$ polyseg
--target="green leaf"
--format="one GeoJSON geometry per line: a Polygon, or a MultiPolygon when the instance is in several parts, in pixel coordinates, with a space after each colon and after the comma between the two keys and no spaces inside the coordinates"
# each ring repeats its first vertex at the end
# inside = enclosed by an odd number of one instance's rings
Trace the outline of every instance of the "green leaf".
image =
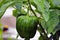
{"type": "Polygon", "coordinates": [[[49,0],[50,3],[52,7],[60,7],[60,0],[49,0]]]}
{"type": "Polygon", "coordinates": [[[48,10],[45,10],[42,14],[43,17],[46,22],[49,20],[49,16],[50,14],[48,10]]]}
{"type": "Polygon", "coordinates": [[[40,11],[42,13],[42,15],[45,21],[47,22],[49,20],[49,11],[48,11],[49,10],[49,7],[48,4],[45,4],[45,2],[47,3],[45,0],[34,0],[34,2],[37,6],[38,11],[40,11]],[[47,6],[48,6],[48,7],[47,6]],[[46,7],[47,7],[47,8],[46,7]]]}
{"type": "Polygon", "coordinates": [[[3,0],[0,0],[0,4],[1,4],[3,0]]]}
{"type": "Polygon", "coordinates": [[[21,14],[22,4],[23,4],[23,0],[22,1],[20,0],[16,0],[15,6],[16,8],[15,12],[17,12],[12,14],[16,17],[21,14]]]}
{"type": "Polygon", "coordinates": [[[14,10],[13,11],[13,16],[17,17],[21,15],[27,15],[27,14],[22,8],[21,11],[19,11],[16,9],[14,10]]]}
{"type": "Polygon", "coordinates": [[[58,24],[54,29],[52,33],[53,33],[53,36],[59,29],[60,31],[60,21],[58,24]]]}
{"type": "Polygon", "coordinates": [[[48,33],[54,32],[53,31],[55,27],[56,27],[59,22],[59,18],[55,11],[51,11],[50,15],[50,19],[49,20],[46,24],[46,25],[48,28],[47,29],[48,33]]]}
{"type": "Polygon", "coordinates": [[[48,0],[48,2],[49,2],[51,7],[55,6],[53,5],[53,1],[52,0],[48,0]]]}
{"type": "Polygon", "coordinates": [[[15,1],[11,1],[13,2],[8,2],[0,7],[0,18],[1,18],[8,7],[15,3],[15,1]]]}
{"type": "Polygon", "coordinates": [[[40,19],[39,22],[40,24],[41,22],[42,27],[45,29],[47,29],[46,25],[46,21],[44,19],[40,19]]]}
{"type": "Polygon", "coordinates": [[[4,5],[5,0],[0,0],[0,7],[1,7],[3,3],[4,5]]]}
{"type": "Polygon", "coordinates": [[[44,3],[45,9],[48,9],[49,11],[50,6],[49,2],[45,0],[44,3]]]}
{"type": "Polygon", "coordinates": [[[60,10],[57,10],[57,8],[55,11],[59,17],[60,14],[60,10]]]}
{"type": "Polygon", "coordinates": [[[20,1],[18,4],[18,1],[15,5],[18,11],[19,10],[20,12],[22,4],[20,1]]]}
{"type": "Polygon", "coordinates": [[[53,36],[59,29],[60,31],[60,14],[59,16],[59,22],[55,28],[54,29],[52,33],[53,33],[53,36]]]}
{"type": "Polygon", "coordinates": [[[18,17],[16,16],[20,15],[21,11],[21,3],[16,3],[16,5],[15,5],[17,10],[16,11],[15,16],[18,17]]]}
{"type": "Polygon", "coordinates": [[[60,14],[59,16],[59,23],[60,21],[60,14]]]}
{"type": "Polygon", "coordinates": [[[37,6],[38,8],[37,9],[42,12],[44,12],[44,0],[34,0],[34,2],[37,6]]]}
{"type": "Polygon", "coordinates": [[[14,11],[13,9],[13,16],[17,17],[18,15],[16,8],[14,11]]]}
{"type": "Polygon", "coordinates": [[[0,0],[0,6],[4,5],[5,3],[15,1],[13,0],[0,0]]]}
{"type": "Polygon", "coordinates": [[[57,12],[54,12],[57,10],[51,10],[50,13],[50,18],[47,22],[43,19],[40,19],[39,23],[40,21],[42,26],[42,27],[47,30],[48,33],[52,33],[51,32],[53,33],[53,31],[59,22],[59,18],[57,14],[57,12]]]}

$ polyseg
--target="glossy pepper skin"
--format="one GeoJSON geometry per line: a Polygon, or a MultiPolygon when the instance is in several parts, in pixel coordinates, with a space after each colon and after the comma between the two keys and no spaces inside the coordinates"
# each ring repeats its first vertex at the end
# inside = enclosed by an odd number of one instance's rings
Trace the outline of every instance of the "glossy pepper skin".
{"type": "Polygon", "coordinates": [[[33,38],[36,32],[38,21],[37,17],[33,16],[21,16],[17,18],[16,24],[16,28],[19,35],[23,38],[33,38]]]}

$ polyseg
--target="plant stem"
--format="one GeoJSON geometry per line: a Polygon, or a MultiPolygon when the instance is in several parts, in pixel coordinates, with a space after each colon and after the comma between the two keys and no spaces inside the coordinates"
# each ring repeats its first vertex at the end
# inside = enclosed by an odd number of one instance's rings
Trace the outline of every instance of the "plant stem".
{"type": "Polygon", "coordinates": [[[28,4],[27,15],[28,17],[29,15],[29,4],[28,4]]]}
{"type": "MultiPolygon", "coordinates": [[[[43,33],[44,33],[44,37],[43,34],[41,33],[40,32],[41,36],[43,36],[43,38],[46,37],[46,40],[48,40],[48,38],[46,32],[45,33],[44,29],[41,24],[40,25],[43,33]]],[[[34,14],[37,18],[37,16],[36,13],[34,11],[31,6],[30,1],[31,0],[28,0],[28,2],[30,9],[34,14]]]]}
{"type": "Polygon", "coordinates": [[[44,30],[44,29],[41,24],[42,23],[39,24],[41,28],[43,33],[47,35],[45,31],[44,30]]]}
{"type": "Polygon", "coordinates": [[[37,16],[31,6],[30,1],[31,0],[28,0],[28,2],[30,9],[34,14],[36,16],[37,18],[37,16]]]}
{"type": "Polygon", "coordinates": [[[30,38],[25,38],[25,40],[30,40],[30,38]]]}
{"type": "Polygon", "coordinates": [[[50,40],[49,39],[46,32],[45,31],[40,22],[39,26],[40,25],[42,33],[39,34],[41,34],[44,36],[42,37],[46,40],[50,40]],[[44,35],[42,34],[43,33],[44,33],[44,35]]]}
{"type": "MultiPolygon", "coordinates": [[[[29,6],[31,10],[34,14],[37,18],[37,16],[36,13],[34,11],[31,6],[30,1],[31,0],[28,0],[29,6]]],[[[41,28],[44,33],[46,37],[48,38],[46,33],[45,33],[44,29],[40,23],[41,28]]],[[[42,35],[41,32],[40,34],[42,35]]],[[[47,40],[48,40],[49,39],[47,39],[47,40]]]]}
{"type": "Polygon", "coordinates": [[[16,40],[19,36],[17,33],[16,40]]]}
{"type": "Polygon", "coordinates": [[[50,7],[50,9],[56,9],[60,10],[60,7],[50,7]]]}

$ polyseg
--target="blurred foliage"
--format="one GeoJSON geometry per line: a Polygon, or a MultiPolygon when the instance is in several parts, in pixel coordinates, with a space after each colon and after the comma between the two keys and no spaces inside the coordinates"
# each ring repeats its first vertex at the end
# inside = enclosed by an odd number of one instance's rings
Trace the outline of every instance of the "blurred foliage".
{"type": "MultiPolygon", "coordinates": [[[[32,9],[29,8],[29,11],[33,13],[33,14],[37,12],[41,15],[39,20],[39,24],[40,22],[42,26],[45,30],[46,28],[47,34],[51,33],[55,34],[56,32],[56,31],[60,30],[60,26],[58,25],[60,21],[60,0],[30,0],[30,6],[36,7],[34,8],[36,8],[34,11],[32,7],[31,7],[32,9]]],[[[2,18],[2,16],[3,16],[5,12],[8,7],[12,7],[16,9],[16,10],[13,11],[13,17],[14,15],[17,19],[17,16],[20,16],[22,13],[22,15],[26,15],[27,11],[24,10],[27,9],[28,11],[28,7],[29,3],[28,5],[28,0],[0,0],[0,18],[2,18]]],[[[1,29],[0,30],[0,34],[2,34],[3,33],[1,29]]],[[[0,26],[2,26],[1,23],[0,26]]],[[[41,39],[42,39],[42,38],[41,37],[41,39]]]]}

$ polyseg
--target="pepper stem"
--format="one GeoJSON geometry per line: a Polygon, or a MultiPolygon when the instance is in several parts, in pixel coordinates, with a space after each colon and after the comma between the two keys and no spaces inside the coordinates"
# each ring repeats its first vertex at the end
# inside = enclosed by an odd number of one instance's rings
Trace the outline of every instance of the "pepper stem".
{"type": "Polygon", "coordinates": [[[30,38],[25,38],[25,40],[30,40],[30,38]]]}
{"type": "Polygon", "coordinates": [[[27,15],[28,17],[29,15],[29,10],[30,8],[28,3],[27,15]]]}

